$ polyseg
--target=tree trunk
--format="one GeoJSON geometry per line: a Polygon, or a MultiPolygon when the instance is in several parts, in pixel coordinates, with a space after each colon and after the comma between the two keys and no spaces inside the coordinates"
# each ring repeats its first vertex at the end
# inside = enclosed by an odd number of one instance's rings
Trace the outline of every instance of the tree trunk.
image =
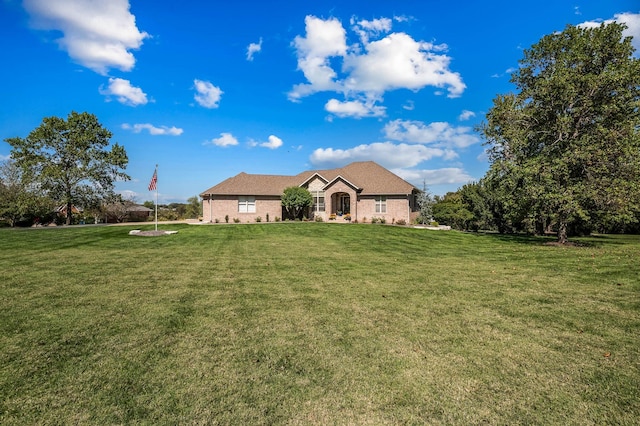
{"type": "Polygon", "coordinates": [[[558,230],[557,234],[558,238],[557,242],[560,244],[563,244],[567,243],[568,239],[567,234],[567,224],[565,221],[561,221],[558,226],[558,230]]]}
{"type": "Polygon", "coordinates": [[[66,225],[71,225],[72,217],[72,204],[69,200],[69,202],[67,202],[66,217],[66,225]]]}

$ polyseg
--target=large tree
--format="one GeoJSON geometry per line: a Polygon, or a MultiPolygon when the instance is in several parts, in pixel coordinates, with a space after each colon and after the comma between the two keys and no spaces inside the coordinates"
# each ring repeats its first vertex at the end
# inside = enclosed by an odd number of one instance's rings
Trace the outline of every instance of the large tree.
{"type": "Polygon", "coordinates": [[[525,52],[519,70],[514,73],[511,80],[518,89],[516,94],[498,95],[481,128],[489,146],[489,155],[492,162],[487,178],[491,186],[499,188],[503,203],[515,216],[539,223],[545,221],[554,225],[560,243],[566,242],[569,226],[589,222],[593,216],[607,214],[629,216],[639,202],[640,184],[640,60],[634,57],[630,38],[621,36],[625,26],[612,22],[595,28],[568,27],[563,31],[546,36],[525,52]]]}
{"type": "Polygon", "coordinates": [[[44,118],[41,124],[25,138],[18,137],[5,139],[12,147],[11,156],[22,169],[28,177],[39,183],[40,188],[60,204],[66,205],[67,216],[66,223],[71,224],[72,205],[93,205],[99,200],[113,193],[115,180],[128,180],[129,176],[124,171],[129,161],[124,148],[115,142],[108,150],[112,133],[101,125],[94,114],[71,112],[66,119],[55,117],[44,118]]]}

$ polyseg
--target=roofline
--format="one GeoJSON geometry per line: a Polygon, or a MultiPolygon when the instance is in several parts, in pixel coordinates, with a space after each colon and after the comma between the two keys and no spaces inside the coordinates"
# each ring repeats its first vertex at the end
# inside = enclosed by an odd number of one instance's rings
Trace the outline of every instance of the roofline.
{"type": "Polygon", "coordinates": [[[318,172],[314,172],[313,174],[299,185],[297,186],[301,187],[308,183],[310,181],[316,176],[322,179],[325,183],[325,185],[327,184],[328,180],[318,172]]]}
{"type": "Polygon", "coordinates": [[[323,189],[325,189],[339,179],[341,179],[347,183],[348,185],[357,190],[362,191],[362,188],[361,188],[356,185],[352,183],[347,179],[342,176],[343,175],[339,175],[337,176],[329,182],[328,182],[324,185],[323,189]]]}

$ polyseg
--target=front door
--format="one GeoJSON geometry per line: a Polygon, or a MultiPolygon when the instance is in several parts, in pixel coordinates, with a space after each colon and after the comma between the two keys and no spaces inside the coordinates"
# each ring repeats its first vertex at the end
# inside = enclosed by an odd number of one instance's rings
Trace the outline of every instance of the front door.
{"type": "Polygon", "coordinates": [[[338,211],[342,213],[342,214],[346,214],[350,213],[350,195],[346,194],[343,193],[339,195],[338,204],[338,211]]]}

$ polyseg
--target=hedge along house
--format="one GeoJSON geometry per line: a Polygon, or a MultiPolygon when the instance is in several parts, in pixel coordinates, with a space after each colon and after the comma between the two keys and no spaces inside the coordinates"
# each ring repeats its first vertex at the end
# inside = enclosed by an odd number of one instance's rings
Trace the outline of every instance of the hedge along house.
{"type": "Polygon", "coordinates": [[[294,176],[266,175],[247,174],[243,172],[208,189],[200,194],[203,205],[203,222],[224,222],[226,216],[230,222],[237,218],[242,222],[254,222],[258,217],[264,221],[268,216],[270,221],[287,216],[281,204],[281,197],[286,187],[296,186],[303,187],[309,190],[313,197],[314,203],[305,216],[311,219],[320,217],[324,220],[335,219],[339,221],[349,220],[362,222],[369,221],[373,218],[384,218],[389,224],[400,219],[409,223],[417,217],[419,213],[416,201],[419,189],[373,161],[352,163],[340,168],[325,170],[306,171],[294,176]]]}

